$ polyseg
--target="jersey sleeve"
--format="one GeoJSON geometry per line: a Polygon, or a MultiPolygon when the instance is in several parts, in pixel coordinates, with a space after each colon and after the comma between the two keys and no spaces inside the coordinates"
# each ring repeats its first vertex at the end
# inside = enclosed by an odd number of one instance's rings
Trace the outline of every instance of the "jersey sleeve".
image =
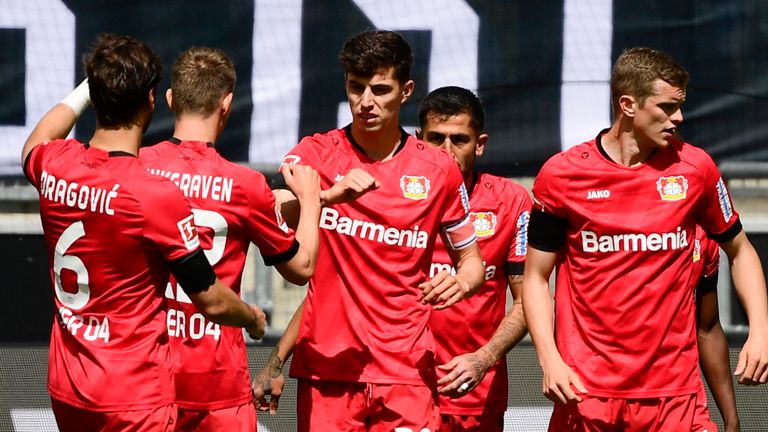
{"type": "Polygon", "coordinates": [[[279,264],[291,259],[295,254],[298,248],[294,233],[283,220],[273,195],[263,175],[254,171],[244,187],[249,191],[249,215],[246,227],[249,239],[257,246],[265,262],[269,265],[279,264]]]}
{"type": "Polygon", "coordinates": [[[446,179],[446,198],[443,215],[441,221],[441,227],[443,236],[454,250],[463,249],[476,241],[476,235],[472,224],[469,219],[469,211],[470,207],[468,193],[461,174],[457,164],[451,160],[445,173],[446,179]]]}
{"type": "Polygon", "coordinates": [[[43,162],[45,153],[53,146],[48,145],[52,142],[50,141],[46,141],[34,147],[28,154],[24,162],[22,167],[24,174],[29,181],[36,189],[40,190],[40,182],[43,169],[43,162]]]}
{"type": "Polygon", "coordinates": [[[534,181],[532,191],[533,197],[530,217],[527,232],[528,245],[540,250],[552,252],[558,250],[565,244],[567,227],[567,212],[564,205],[566,201],[563,196],[565,185],[558,166],[563,157],[562,153],[552,157],[544,165],[534,181]]]}
{"type": "Polygon", "coordinates": [[[709,155],[698,165],[702,172],[703,189],[698,214],[698,222],[708,235],[720,242],[728,241],[734,237],[738,232],[731,233],[732,229],[740,227],[739,217],[735,209],[726,185],[719,171],[709,155]]]}
{"type": "Polygon", "coordinates": [[[521,188],[512,190],[516,192],[510,196],[507,202],[516,204],[510,210],[514,219],[514,236],[511,240],[509,249],[507,255],[508,268],[519,268],[513,264],[519,264],[524,262],[527,249],[527,239],[528,225],[532,203],[527,191],[521,188]]]}
{"type": "Polygon", "coordinates": [[[165,259],[170,262],[176,261],[197,250],[200,246],[197,228],[194,222],[190,205],[179,189],[169,181],[158,177],[156,184],[151,185],[153,193],[144,194],[142,198],[145,216],[144,235],[156,245],[165,259]]]}

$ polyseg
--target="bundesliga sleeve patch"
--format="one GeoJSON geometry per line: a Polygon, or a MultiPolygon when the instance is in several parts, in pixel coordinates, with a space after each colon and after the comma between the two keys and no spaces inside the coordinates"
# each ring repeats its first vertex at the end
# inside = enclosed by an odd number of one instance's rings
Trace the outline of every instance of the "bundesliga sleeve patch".
{"type": "Polygon", "coordinates": [[[733,210],[727,188],[721,176],[718,181],[716,186],[718,197],[718,199],[723,216],[726,223],[730,221],[733,216],[733,210]]]}
{"type": "Polygon", "coordinates": [[[470,209],[470,205],[468,193],[465,184],[462,182],[458,190],[460,197],[465,213],[468,213],[470,209]]]}
{"type": "Polygon", "coordinates": [[[515,256],[525,256],[527,251],[527,235],[528,225],[530,218],[530,213],[527,211],[523,211],[519,216],[517,222],[517,234],[515,240],[515,256]]]}
{"type": "Polygon", "coordinates": [[[279,228],[286,233],[288,233],[289,228],[288,227],[286,222],[285,222],[281,213],[279,205],[276,204],[275,209],[276,222],[279,228]]]}
{"type": "Polygon", "coordinates": [[[189,250],[194,250],[198,248],[200,244],[198,235],[196,227],[193,221],[193,215],[189,215],[189,216],[177,222],[177,226],[180,232],[182,241],[184,242],[185,247],[189,250]]]}

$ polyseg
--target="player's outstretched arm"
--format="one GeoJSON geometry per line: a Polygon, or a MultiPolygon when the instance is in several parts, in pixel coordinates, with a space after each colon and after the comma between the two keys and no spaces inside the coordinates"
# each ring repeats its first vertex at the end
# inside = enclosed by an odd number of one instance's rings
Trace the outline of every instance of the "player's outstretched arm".
{"type": "Polygon", "coordinates": [[[448,246],[446,249],[456,270],[455,276],[446,271],[441,271],[430,280],[420,284],[419,287],[422,291],[422,303],[434,305],[435,309],[445,309],[474,294],[484,282],[485,268],[481,257],[479,248],[476,241],[472,242],[461,249],[454,249],[448,246]]]}
{"type": "Polygon", "coordinates": [[[580,379],[562,359],[555,343],[553,329],[553,315],[552,300],[549,289],[549,279],[556,261],[556,253],[539,250],[529,245],[526,260],[522,291],[523,308],[527,323],[539,360],[543,375],[542,391],[546,397],[555,402],[565,403],[574,402],[581,402],[581,397],[571,388],[572,384],[576,391],[583,394],[587,392],[580,379]]]}
{"type": "Polygon", "coordinates": [[[258,306],[245,303],[239,297],[231,288],[225,285],[217,278],[214,283],[208,289],[195,293],[188,293],[189,297],[197,308],[205,317],[218,324],[239,327],[244,327],[251,338],[257,340],[264,336],[266,327],[266,315],[258,306]]]}
{"type": "Polygon", "coordinates": [[[25,142],[22,150],[21,159],[22,165],[31,150],[43,142],[55,139],[66,137],[69,133],[82,112],[86,109],[90,102],[89,90],[87,80],[85,80],[76,88],[61,102],[56,105],[41,118],[36,125],[25,142]]]}
{"type": "Polygon", "coordinates": [[[728,343],[726,337],[719,320],[717,293],[717,273],[708,277],[702,277],[696,289],[698,340],[698,347],[700,363],[704,376],[712,393],[725,424],[725,432],[738,432],[740,428],[740,421],[738,416],[729,360],[728,343]]]}
{"type": "Polygon", "coordinates": [[[474,352],[457,356],[447,363],[437,367],[449,373],[438,381],[438,389],[440,393],[454,397],[459,397],[470,391],[481,382],[488,369],[495,364],[524,337],[527,332],[521,297],[522,283],[522,275],[508,275],[510,289],[513,295],[514,303],[501,322],[491,339],[483,346],[474,352]]]}
{"type": "Polygon", "coordinates": [[[254,378],[252,384],[252,392],[257,408],[262,411],[269,411],[271,415],[276,415],[278,410],[279,400],[282,394],[285,382],[283,371],[285,363],[292,353],[294,348],[297,337],[304,306],[304,300],[294,314],[278,344],[271,353],[264,367],[254,378]]]}
{"type": "Polygon", "coordinates": [[[355,200],[367,193],[380,187],[380,183],[369,173],[359,168],[353,168],[339,181],[330,188],[321,192],[321,202],[323,206],[328,206],[355,200]]]}
{"type": "Polygon", "coordinates": [[[768,297],[765,280],[760,260],[755,250],[743,230],[731,240],[720,245],[729,257],[735,288],[740,301],[745,310],[749,324],[749,331],[747,340],[743,346],[735,372],[741,384],[754,385],[768,383],[768,297]]]}
{"type": "Polygon", "coordinates": [[[300,165],[282,165],[281,171],[287,184],[290,188],[299,203],[299,215],[296,227],[296,238],[299,244],[299,250],[290,260],[276,265],[276,269],[286,280],[299,285],[305,285],[314,272],[318,252],[319,240],[320,192],[320,181],[319,176],[315,170],[308,166],[300,165]]]}

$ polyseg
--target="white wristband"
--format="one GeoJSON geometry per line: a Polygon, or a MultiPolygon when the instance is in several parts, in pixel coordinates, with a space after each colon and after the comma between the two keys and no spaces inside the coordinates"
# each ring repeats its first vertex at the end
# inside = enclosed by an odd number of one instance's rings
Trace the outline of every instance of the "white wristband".
{"type": "Polygon", "coordinates": [[[83,111],[87,108],[90,103],[90,96],[88,82],[87,77],[66,97],[60,102],[70,107],[76,115],[79,118],[83,111]]]}

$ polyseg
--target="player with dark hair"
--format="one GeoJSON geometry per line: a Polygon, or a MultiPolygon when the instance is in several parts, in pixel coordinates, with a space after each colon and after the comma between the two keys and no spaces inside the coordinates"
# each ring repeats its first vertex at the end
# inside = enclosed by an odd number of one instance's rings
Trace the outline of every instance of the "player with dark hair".
{"type": "MultiPolygon", "coordinates": [[[[284,164],[307,164],[318,170],[323,188],[329,190],[356,168],[360,174],[347,190],[358,199],[323,208],[320,219],[321,243],[316,272],[311,280],[305,301],[295,315],[270,362],[254,382],[254,392],[258,401],[281,392],[280,369],[296,343],[291,375],[298,378],[298,431],[349,431],[436,430],[439,424],[433,338],[427,326],[431,310],[448,307],[472,294],[483,282],[483,266],[468,213],[469,203],[460,170],[450,156],[407,134],[399,125],[399,110],[412,94],[414,83],[408,78],[412,57],[410,48],[401,35],[390,31],[366,31],[347,40],[339,55],[345,70],[345,85],[353,122],[344,128],[305,138],[286,156],[284,164]],[[429,265],[438,232],[442,233],[457,274],[445,270],[429,279],[429,265]]],[[[276,190],[279,202],[291,200],[289,190],[276,190]]]]}
{"type": "Polygon", "coordinates": [[[166,307],[163,292],[171,272],[189,298],[208,320],[227,325],[245,326],[251,337],[259,338],[264,335],[265,315],[259,308],[244,303],[217,279],[200,246],[197,231],[188,202],[173,183],[148,173],[137,159],[141,138],[154,110],[155,87],[161,76],[161,61],[148,46],[130,37],[105,34],[98,39],[84,59],[87,80],[39,121],[24,145],[22,158],[25,175],[40,192],[40,211],[51,268],[56,314],[51,336],[48,387],[59,431],[172,431],[176,417],[172,359],[166,328],[166,307]],[[97,126],[88,144],[65,138],[89,102],[89,94],[96,111],[97,126]]]}
{"type": "MultiPolygon", "coordinates": [[[[256,244],[266,264],[273,265],[290,281],[297,284],[306,284],[314,269],[319,239],[318,231],[320,182],[317,174],[307,166],[291,166],[284,169],[285,177],[301,203],[301,215],[296,235],[285,226],[276,207],[274,196],[262,174],[223,159],[213,147],[231,113],[236,75],[231,59],[220,50],[204,47],[192,47],[180,54],[173,66],[171,86],[165,96],[175,116],[174,138],[140,150],[140,160],[151,173],[169,178],[180,187],[190,202],[203,245],[208,245],[205,253],[220,279],[238,294],[249,244],[256,244]]],[[[179,416],[176,430],[181,431],[253,431],[257,428],[242,332],[238,329],[205,322],[184,293],[173,286],[165,293],[170,299],[169,333],[175,356],[175,375],[179,416]]]]}
{"type": "Polygon", "coordinates": [[[768,308],[765,282],[759,258],[746,236],[719,171],[707,153],[674,137],[683,118],[681,108],[685,98],[689,74],[669,55],[650,48],[635,48],[624,51],[614,65],[611,81],[614,120],[611,128],[600,132],[596,138],[552,157],[542,168],[533,186],[534,203],[529,228],[529,243],[523,286],[523,303],[527,322],[543,372],[543,393],[556,402],[550,424],[550,431],[625,430],[630,431],[691,430],[700,381],[697,365],[695,310],[692,291],[696,277],[691,259],[697,224],[722,246],[729,257],[737,291],[747,312],[751,328],[736,370],[742,383],[768,381],[768,308]],[[554,331],[548,277],[557,265],[554,331]]]}
{"type": "MultiPolygon", "coordinates": [[[[488,135],[484,132],[485,114],[481,101],[469,90],[458,87],[442,87],[431,92],[422,101],[419,109],[420,137],[434,146],[449,151],[458,163],[469,194],[471,211],[470,216],[486,268],[485,283],[475,295],[465,301],[461,308],[450,308],[432,312],[429,325],[436,338],[438,368],[445,372],[439,381],[440,394],[441,431],[448,432],[472,431],[483,432],[503,431],[508,389],[505,353],[525,336],[526,330],[520,294],[526,249],[526,233],[531,201],[527,191],[512,181],[475,170],[476,158],[484,153],[488,135]],[[505,318],[507,285],[514,298],[512,307],[505,318]]],[[[449,256],[439,238],[430,268],[430,277],[442,270],[451,268],[449,256]]]]}

